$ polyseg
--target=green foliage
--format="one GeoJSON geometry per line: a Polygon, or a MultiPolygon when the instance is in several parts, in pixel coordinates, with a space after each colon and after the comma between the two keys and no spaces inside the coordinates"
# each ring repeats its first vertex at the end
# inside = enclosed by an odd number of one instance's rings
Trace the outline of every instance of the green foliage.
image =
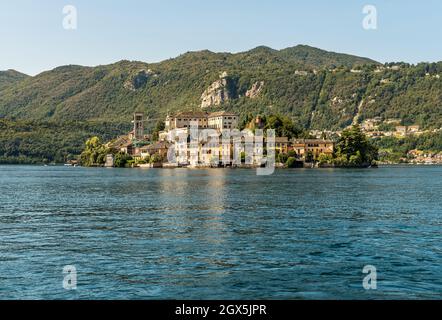
{"type": "Polygon", "coordinates": [[[287,117],[279,115],[270,115],[268,116],[263,116],[262,118],[264,125],[265,123],[264,129],[266,130],[271,129],[275,129],[276,137],[287,137],[290,139],[299,136],[302,131],[302,128],[297,128],[291,119],[287,117]]]}
{"type": "Polygon", "coordinates": [[[362,62],[370,64],[375,62],[368,59],[328,52],[304,46],[299,46],[294,48],[279,51],[262,47],[239,54],[214,53],[207,51],[187,53],[176,58],[153,64],[131,61],[121,61],[114,64],[96,67],[64,66],[17,82],[12,86],[5,87],[0,96],[0,116],[22,119],[58,119],[128,121],[134,111],[143,111],[152,119],[164,118],[166,113],[186,109],[199,109],[201,95],[208,86],[219,78],[219,73],[224,71],[228,73],[228,87],[229,95],[234,98],[221,108],[235,110],[244,115],[251,111],[255,113],[280,113],[300,117],[300,124],[305,125],[321,88],[324,74],[313,75],[313,68],[327,68],[330,64],[351,66],[362,62]],[[257,99],[244,98],[245,93],[256,81],[265,81],[264,90],[257,99]],[[310,74],[305,77],[294,74],[296,70],[306,70],[310,74]],[[140,70],[151,71],[142,76],[142,81],[133,81],[140,77],[140,70]],[[269,109],[269,105],[273,105],[273,110],[269,109]]]}
{"type": "Polygon", "coordinates": [[[285,164],[287,162],[288,158],[289,158],[287,154],[283,153],[279,153],[277,156],[277,160],[280,164],[281,163],[285,164]]]}
{"type": "Polygon", "coordinates": [[[135,163],[132,161],[134,161],[132,157],[131,156],[127,154],[122,152],[118,152],[115,156],[114,162],[114,166],[118,168],[123,168],[130,165],[130,164],[135,163]]]}
{"type": "Polygon", "coordinates": [[[409,151],[414,150],[421,150],[427,152],[440,152],[442,149],[442,132],[438,132],[434,133],[429,133],[417,136],[408,136],[403,138],[389,137],[384,137],[376,139],[374,142],[380,151],[380,160],[383,161],[400,162],[402,158],[406,158],[409,151]]]}
{"type": "Polygon", "coordinates": [[[163,158],[158,154],[155,154],[151,156],[150,159],[150,163],[152,164],[159,163],[163,162],[163,158]]]}
{"type": "Polygon", "coordinates": [[[296,157],[298,157],[297,153],[293,150],[289,150],[288,155],[287,153],[288,157],[298,158],[296,157]]]}
{"type": "Polygon", "coordinates": [[[241,163],[245,163],[246,159],[246,155],[245,152],[241,152],[240,156],[241,158],[241,163]]]}
{"type": "Polygon", "coordinates": [[[320,154],[317,160],[320,165],[329,164],[333,164],[334,159],[332,155],[328,154],[327,154],[321,153],[323,154],[320,154]]]}
{"type": "Polygon", "coordinates": [[[295,168],[297,163],[297,162],[296,158],[292,157],[288,157],[288,158],[286,162],[286,166],[289,168],[295,168]]]}
{"type": "Polygon", "coordinates": [[[81,122],[31,121],[13,121],[0,119],[0,163],[17,163],[26,164],[57,163],[63,163],[69,160],[76,159],[85,148],[84,142],[92,136],[97,136],[102,141],[109,141],[119,135],[129,130],[128,124],[89,121],[81,122]]]}
{"type": "Polygon", "coordinates": [[[372,165],[378,158],[378,149],[361,130],[360,126],[355,125],[348,129],[344,130],[336,146],[336,156],[337,160],[336,163],[341,166],[359,166],[372,165]]]}
{"type": "Polygon", "coordinates": [[[315,161],[313,153],[310,151],[309,150],[305,156],[305,161],[308,163],[314,162],[315,161]]]}
{"type": "Polygon", "coordinates": [[[146,164],[150,163],[150,158],[151,157],[147,156],[141,159],[136,159],[135,164],[146,164]]]}
{"type": "Polygon", "coordinates": [[[162,120],[158,120],[152,133],[152,140],[154,141],[158,141],[159,139],[159,132],[164,131],[165,127],[165,123],[164,120],[160,119],[162,120]]]}
{"type": "Polygon", "coordinates": [[[107,154],[111,153],[111,150],[102,144],[99,137],[92,137],[86,141],[85,146],[85,150],[81,153],[80,158],[80,162],[82,166],[90,167],[93,166],[101,166],[105,164],[107,154]]]}
{"type": "Polygon", "coordinates": [[[26,75],[21,73],[14,70],[9,70],[5,71],[0,71],[0,91],[8,87],[12,86],[25,79],[29,76],[26,75]]]}
{"type": "Polygon", "coordinates": [[[343,54],[338,54],[333,52],[329,52],[319,49],[304,45],[298,45],[298,46],[281,50],[281,55],[286,57],[288,59],[292,59],[297,62],[301,61],[302,62],[313,67],[319,68],[322,67],[332,68],[339,67],[349,67],[375,64],[378,62],[365,58],[361,58],[349,55],[343,54]]]}

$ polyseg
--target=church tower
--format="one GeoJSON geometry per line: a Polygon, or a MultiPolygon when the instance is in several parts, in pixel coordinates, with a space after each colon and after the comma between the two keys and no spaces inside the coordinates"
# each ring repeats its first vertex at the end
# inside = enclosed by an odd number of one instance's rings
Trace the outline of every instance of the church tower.
{"type": "Polygon", "coordinates": [[[138,112],[134,114],[134,119],[133,124],[134,122],[134,132],[133,130],[135,140],[142,140],[144,137],[144,114],[139,112],[138,112]]]}

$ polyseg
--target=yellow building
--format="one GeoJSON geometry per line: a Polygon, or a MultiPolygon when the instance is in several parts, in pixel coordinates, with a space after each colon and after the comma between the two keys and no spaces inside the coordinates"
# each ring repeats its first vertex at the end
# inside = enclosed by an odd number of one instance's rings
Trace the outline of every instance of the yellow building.
{"type": "Polygon", "coordinates": [[[289,139],[286,137],[275,137],[275,150],[280,153],[288,153],[289,149],[289,139]]]}
{"type": "Polygon", "coordinates": [[[300,158],[305,158],[307,154],[311,154],[315,159],[319,157],[320,154],[327,154],[332,155],[334,151],[334,143],[333,141],[318,139],[294,139],[292,143],[291,149],[295,151],[300,158]]]}

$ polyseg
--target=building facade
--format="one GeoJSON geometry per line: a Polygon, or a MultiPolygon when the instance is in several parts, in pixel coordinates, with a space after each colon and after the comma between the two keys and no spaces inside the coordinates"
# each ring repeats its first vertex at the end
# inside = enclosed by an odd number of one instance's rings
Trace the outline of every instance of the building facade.
{"type": "Polygon", "coordinates": [[[236,114],[228,112],[220,111],[222,112],[217,112],[209,114],[208,117],[208,124],[209,128],[215,129],[219,131],[227,130],[231,130],[237,128],[238,124],[238,117],[236,114]]]}
{"type": "Polygon", "coordinates": [[[215,129],[221,131],[228,129],[233,129],[237,128],[238,124],[238,115],[228,112],[222,111],[220,112],[211,113],[199,112],[183,112],[173,115],[168,115],[165,122],[165,131],[183,128],[190,128],[192,123],[197,123],[199,129],[209,129],[207,128],[215,129]]]}
{"type": "Polygon", "coordinates": [[[333,141],[318,139],[294,139],[291,144],[291,149],[296,152],[299,158],[305,159],[309,153],[315,160],[322,154],[332,155],[334,151],[334,143],[333,141]]]}
{"type": "Polygon", "coordinates": [[[204,112],[183,112],[173,115],[168,115],[165,122],[165,131],[169,131],[174,129],[183,128],[190,128],[192,122],[197,123],[198,127],[203,129],[208,127],[208,114],[204,112]]]}

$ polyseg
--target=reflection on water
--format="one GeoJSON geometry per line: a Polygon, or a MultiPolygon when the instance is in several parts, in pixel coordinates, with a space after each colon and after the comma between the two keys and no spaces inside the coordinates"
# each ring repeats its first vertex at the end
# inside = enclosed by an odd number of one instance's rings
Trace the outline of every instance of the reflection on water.
{"type": "Polygon", "coordinates": [[[442,167],[396,167],[373,170],[281,170],[270,176],[256,176],[254,170],[189,170],[185,169],[159,170],[130,170],[51,167],[0,166],[0,298],[60,298],[64,299],[101,298],[165,299],[169,298],[210,299],[324,299],[441,298],[442,286],[441,211],[442,167]],[[362,287],[362,268],[369,263],[378,269],[378,290],[367,292],[362,287]],[[62,286],[64,265],[76,265],[78,273],[78,291],[65,291],[62,286]]]}

